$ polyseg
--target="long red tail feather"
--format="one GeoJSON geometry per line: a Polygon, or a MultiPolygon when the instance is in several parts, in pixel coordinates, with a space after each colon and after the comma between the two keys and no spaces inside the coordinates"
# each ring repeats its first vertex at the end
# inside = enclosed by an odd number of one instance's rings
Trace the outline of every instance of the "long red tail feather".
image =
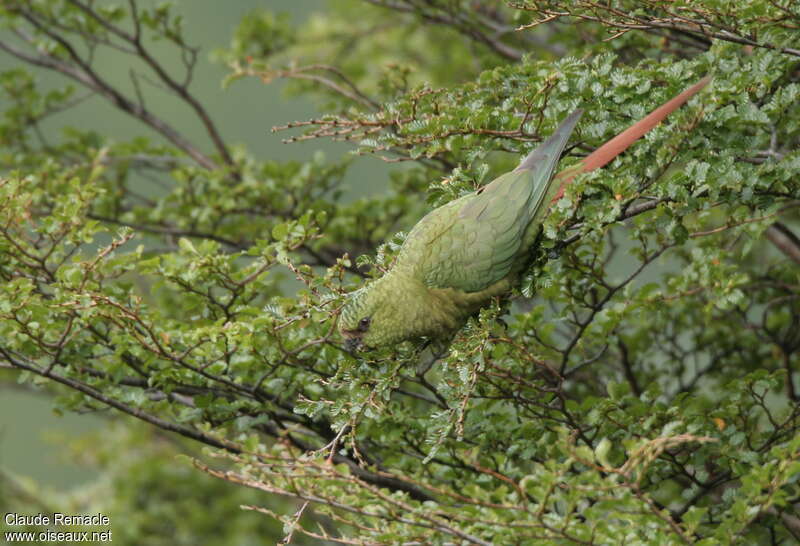
{"type": "Polygon", "coordinates": [[[618,135],[609,140],[584,159],[581,163],[556,175],[557,179],[562,178],[560,187],[552,202],[556,201],[562,197],[567,184],[579,173],[591,171],[602,167],[624,151],[632,144],[663,120],[672,112],[677,109],[708,84],[711,80],[711,76],[706,76],[695,84],[662,105],[618,135]]]}

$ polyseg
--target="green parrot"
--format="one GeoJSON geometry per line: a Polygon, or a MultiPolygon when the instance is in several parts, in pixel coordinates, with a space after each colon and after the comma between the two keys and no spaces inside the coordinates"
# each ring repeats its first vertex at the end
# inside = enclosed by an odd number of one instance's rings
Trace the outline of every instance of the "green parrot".
{"type": "Polygon", "coordinates": [[[706,77],[603,145],[575,166],[553,176],[555,168],[569,138],[582,114],[578,109],[566,117],[553,134],[522,160],[516,169],[499,177],[477,191],[450,202],[428,213],[411,230],[391,267],[385,275],[349,295],[339,317],[339,328],[348,350],[382,347],[413,339],[447,340],[473,315],[494,297],[506,294],[515,286],[520,275],[530,263],[531,250],[536,241],[550,203],[560,198],[567,183],[579,173],[602,167],[707,84],[710,78],[706,77]]]}

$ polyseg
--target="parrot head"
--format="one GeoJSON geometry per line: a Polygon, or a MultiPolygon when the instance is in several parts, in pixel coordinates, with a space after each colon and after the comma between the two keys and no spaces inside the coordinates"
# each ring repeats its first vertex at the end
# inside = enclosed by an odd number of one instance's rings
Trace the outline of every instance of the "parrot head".
{"type": "Polygon", "coordinates": [[[345,346],[350,352],[362,349],[375,348],[399,341],[402,335],[392,333],[397,331],[392,310],[397,308],[391,302],[390,294],[381,289],[383,283],[379,280],[350,294],[347,302],[342,309],[338,326],[340,332],[345,339],[345,346]]]}

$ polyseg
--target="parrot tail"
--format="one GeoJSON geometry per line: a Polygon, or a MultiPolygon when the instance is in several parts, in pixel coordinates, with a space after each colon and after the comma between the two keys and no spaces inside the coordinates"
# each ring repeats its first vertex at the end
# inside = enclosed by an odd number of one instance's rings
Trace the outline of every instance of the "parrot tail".
{"type": "Polygon", "coordinates": [[[626,150],[633,143],[653,128],[671,113],[682,105],[703,88],[712,80],[711,76],[706,76],[693,85],[659,107],[621,133],[611,139],[597,149],[576,166],[566,169],[554,177],[560,182],[560,188],[550,203],[553,203],[562,197],[567,184],[578,174],[591,171],[602,167],[626,150]]]}

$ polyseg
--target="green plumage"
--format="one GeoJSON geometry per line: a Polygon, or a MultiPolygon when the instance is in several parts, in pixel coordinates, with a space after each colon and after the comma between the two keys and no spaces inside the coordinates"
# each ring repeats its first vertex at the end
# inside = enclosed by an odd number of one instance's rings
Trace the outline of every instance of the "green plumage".
{"type": "Polygon", "coordinates": [[[462,197],[432,211],[416,224],[407,237],[390,271],[384,276],[352,294],[342,311],[339,327],[350,344],[377,347],[425,336],[439,339],[451,335],[473,314],[493,297],[508,292],[526,265],[548,203],[553,196],[553,172],[565,145],[582,112],[578,110],[566,118],[552,136],[522,161],[518,168],[499,177],[477,192],[462,197]]]}

